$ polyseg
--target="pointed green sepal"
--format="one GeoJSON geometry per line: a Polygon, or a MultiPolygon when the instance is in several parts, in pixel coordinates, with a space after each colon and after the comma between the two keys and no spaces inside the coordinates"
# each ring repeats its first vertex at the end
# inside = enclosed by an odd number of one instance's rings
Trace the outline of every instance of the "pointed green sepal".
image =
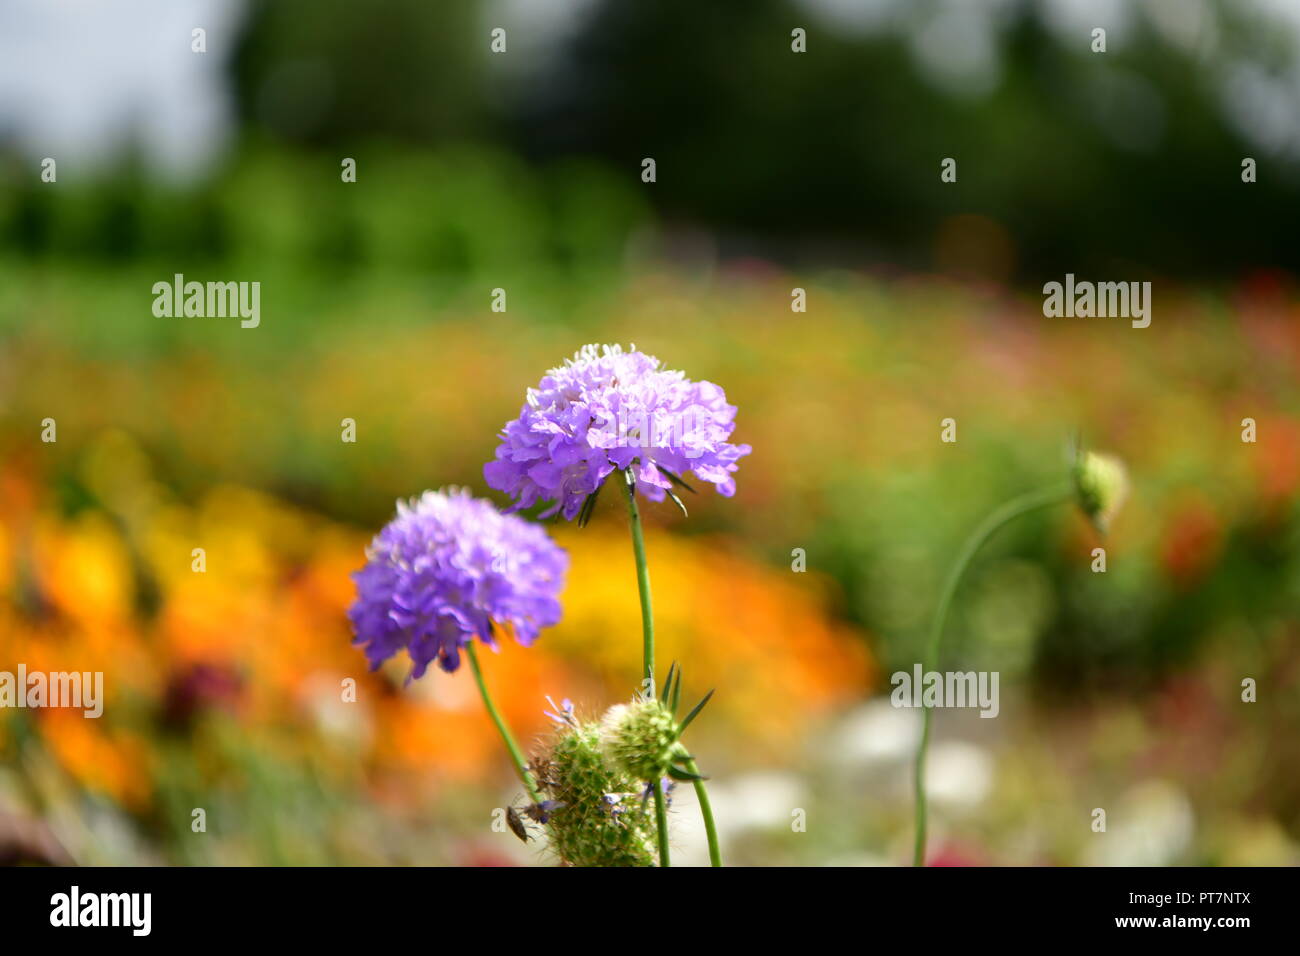
{"type": "Polygon", "coordinates": [[[708,778],[699,774],[691,773],[675,766],[668,768],[667,774],[672,779],[679,782],[693,782],[707,780],[708,778]]]}
{"type": "Polygon", "coordinates": [[[666,704],[670,696],[677,666],[675,660],[670,666],[670,668],[660,692],[659,699],[666,704]]]}
{"type": "Polygon", "coordinates": [[[667,496],[678,506],[684,517],[689,517],[689,513],[681,498],[674,492],[670,489],[664,489],[667,496]]]}
{"type": "Polygon", "coordinates": [[[598,497],[603,486],[603,481],[598,487],[585,498],[583,505],[577,519],[577,524],[579,528],[585,527],[592,517],[598,497]]]}
{"type": "Polygon", "coordinates": [[[679,736],[680,736],[713,696],[715,689],[711,689],[695,706],[686,717],[679,725],[679,736]]]}
{"type": "Polygon", "coordinates": [[[672,483],[677,485],[689,492],[693,494],[697,493],[695,488],[690,485],[678,475],[662,466],[658,466],[660,471],[666,475],[672,483]]]}

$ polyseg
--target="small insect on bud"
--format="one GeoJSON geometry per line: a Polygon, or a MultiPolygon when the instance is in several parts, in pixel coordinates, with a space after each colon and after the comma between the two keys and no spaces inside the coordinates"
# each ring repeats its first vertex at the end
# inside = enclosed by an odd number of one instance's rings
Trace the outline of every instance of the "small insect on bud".
{"type": "Polygon", "coordinates": [[[1091,452],[1081,451],[1076,458],[1073,470],[1073,478],[1078,504],[1100,534],[1105,534],[1111,522],[1127,497],[1129,486],[1126,470],[1117,457],[1091,452]]]}
{"type": "Polygon", "coordinates": [[[507,822],[510,829],[521,842],[528,842],[530,838],[530,834],[519,810],[513,806],[507,807],[506,816],[507,822]]]}

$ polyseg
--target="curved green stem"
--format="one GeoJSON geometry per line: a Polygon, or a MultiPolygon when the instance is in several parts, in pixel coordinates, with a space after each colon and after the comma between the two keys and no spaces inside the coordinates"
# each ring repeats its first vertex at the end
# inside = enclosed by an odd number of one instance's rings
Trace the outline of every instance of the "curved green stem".
{"type": "MultiPolygon", "coordinates": [[[[710,801],[703,780],[695,780],[693,782],[705,827],[708,844],[710,863],[712,867],[722,867],[719,844],[710,801]]],[[[690,773],[698,776],[699,772],[694,760],[685,761],[685,769],[690,773]]]]}
{"type": "Polygon", "coordinates": [[[494,704],[483,677],[474,643],[472,639],[465,647],[475,679],[486,709],[497,728],[509,752],[516,770],[533,803],[541,802],[540,794],[527,767],[523,754],[504,720],[494,704]]]}
{"type": "MultiPolygon", "coordinates": [[[[1070,484],[1060,484],[1026,494],[1011,500],[994,511],[978,526],[965,543],[947,577],[932,622],[923,669],[923,677],[937,668],[944,628],[953,598],[969,563],[986,541],[1002,527],[1019,516],[1066,500],[1072,495],[1070,484]]],[[[924,865],[927,827],[927,814],[925,790],[925,762],[931,734],[932,708],[925,706],[922,733],[917,751],[914,772],[916,822],[913,862],[915,866],[924,865]]]]}
{"type": "MultiPolygon", "coordinates": [[[[634,555],[636,563],[643,631],[643,674],[646,681],[642,691],[653,696],[656,692],[655,683],[655,650],[654,627],[648,566],[645,552],[643,531],[635,494],[635,477],[629,469],[625,474],[634,555]]],[[[660,781],[653,781],[660,866],[670,867],[666,805],[660,781]]]]}

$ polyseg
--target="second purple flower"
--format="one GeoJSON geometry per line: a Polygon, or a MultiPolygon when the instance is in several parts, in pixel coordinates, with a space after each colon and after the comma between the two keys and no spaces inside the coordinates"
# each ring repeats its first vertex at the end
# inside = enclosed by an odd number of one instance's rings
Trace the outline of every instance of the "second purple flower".
{"type": "Polygon", "coordinates": [[[495,459],[483,468],[488,485],[511,496],[515,511],[545,500],[554,503],[540,517],[561,513],[566,520],[577,517],[586,499],[616,470],[632,469],[638,490],[651,501],[661,502],[686,473],[714,485],[723,496],[734,495],[736,462],[751,451],[750,446],[730,443],[737,407],[728,404],[722,388],[708,381],[692,382],[681,372],[662,368],[658,359],[635,350],[624,352],[619,345],[587,345],[563,365],[549,371],[535,388],[530,388],[518,418],[505,425],[495,459]]]}
{"type": "Polygon", "coordinates": [[[495,648],[495,627],[506,629],[522,644],[531,645],[542,629],[561,620],[560,594],[569,559],[540,526],[500,513],[491,503],[454,488],[397,504],[397,516],[377,535],[367,550],[367,564],[353,575],[359,596],[347,611],[356,635],[354,643],[362,645],[372,669],[405,648],[413,664],[410,679],[420,678],[432,661],[450,673],[460,667],[461,651],[474,637],[495,648]]]}

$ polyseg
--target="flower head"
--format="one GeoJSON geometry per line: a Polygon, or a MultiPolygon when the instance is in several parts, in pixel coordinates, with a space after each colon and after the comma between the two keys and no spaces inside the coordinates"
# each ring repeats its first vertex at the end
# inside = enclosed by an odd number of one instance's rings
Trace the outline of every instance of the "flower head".
{"type": "Polygon", "coordinates": [[[522,645],[532,644],[542,628],[556,624],[561,616],[559,597],[569,558],[540,527],[513,516],[503,515],[488,501],[471,497],[467,490],[451,489],[445,492],[426,491],[420,498],[397,504],[397,516],[371,541],[365,566],[353,574],[359,595],[347,612],[356,636],[354,643],[363,645],[372,669],[405,647],[414,665],[409,679],[421,677],[434,659],[444,671],[455,671],[460,664],[460,649],[476,636],[494,648],[493,623],[509,629],[522,645]]]}
{"type": "Polygon", "coordinates": [[[545,820],[550,845],[564,864],[579,866],[655,866],[655,821],[653,811],[642,798],[640,782],[608,762],[601,744],[600,723],[576,721],[561,723],[548,750],[532,762],[538,785],[547,798],[543,803],[552,807],[545,820]]]}
{"type": "Polygon", "coordinates": [[[1081,508],[1097,530],[1104,534],[1127,496],[1129,487],[1126,471],[1121,461],[1113,456],[1091,452],[1080,452],[1075,461],[1073,476],[1076,498],[1081,508]]]}
{"type": "Polygon", "coordinates": [[[680,751],[678,726],[670,710],[656,698],[634,700],[631,704],[615,704],[605,714],[601,723],[601,741],[607,757],[612,765],[638,780],[649,781],[659,780],[671,772],[675,758],[680,751]]]}
{"type": "Polygon", "coordinates": [[[681,372],[662,369],[658,359],[635,350],[624,352],[620,346],[587,345],[563,365],[548,372],[536,388],[529,389],[519,417],[504,426],[495,460],[484,466],[486,483],[514,498],[513,510],[530,507],[539,501],[554,502],[543,516],[561,512],[566,520],[577,516],[586,500],[614,470],[632,470],[638,488],[650,501],[662,501],[687,471],[728,497],[735,493],[736,460],[751,452],[750,446],[730,443],[737,407],[727,404],[724,389],[708,381],[693,382],[681,372]]]}

